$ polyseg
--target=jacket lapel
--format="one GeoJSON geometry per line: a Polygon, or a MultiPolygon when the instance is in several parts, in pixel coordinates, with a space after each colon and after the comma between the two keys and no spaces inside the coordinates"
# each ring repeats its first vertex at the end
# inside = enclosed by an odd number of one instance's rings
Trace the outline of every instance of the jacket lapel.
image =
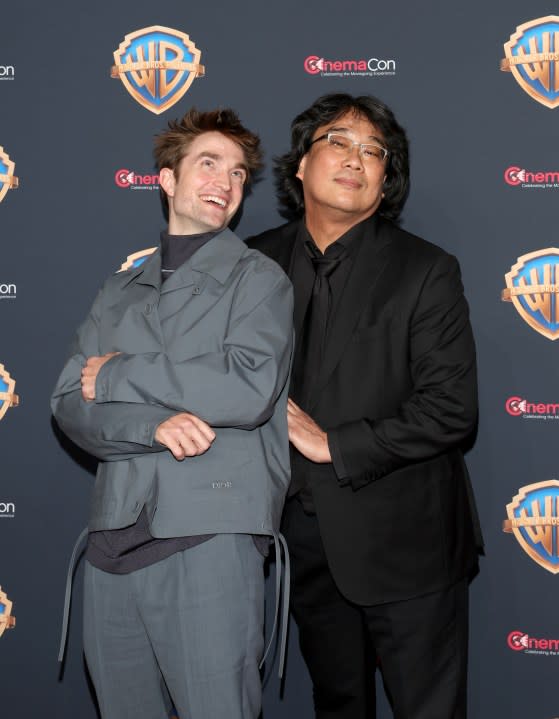
{"type": "Polygon", "coordinates": [[[158,351],[164,346],[164,341],[158,311],[158,307],[161,285],[161,253],[158,249],[136,269],[131,271],[127,281],[123,288],[126,293],[125,305],[126,309],[125,313],[134,328],[133,339],[136,353],[158,351]],[[139,286],[134,291],[134,285],[139,286]]]}
{"type": "MultiPolygon", "coordinates": [[[[299,256],[300,251],[304,252],[300,235],[305,229],[303,220],[297,220],[278,228],[268,231],[257,238],[257,249],[277,262],[293,283],[294,289],[294,327],[296,339],[300,337],[304,317],[312,289],[314,278],[314,271],[304,256],[299,256]]],[[[251,237],[247,244],[251,246],[251,237]]]]}
{"type": "Polygon", "coordinates": [[[158,290],[161,288],[161,254],[158,247],[143,263],[136,268],[129,271],[128,279],[125,286],[133,283],[151,286],[158,290]]]}
{"type": "Polygon", "coordinates": [[[161,290],[161,295],[192,286],[192,294],[197,295],[201,294],[202,288],[209,274],[221,284],[224,283],[245,249],[245,245],[230,230],[225,229],[197,250],[192,257],[181,265],[164,283],[161,290]]]}

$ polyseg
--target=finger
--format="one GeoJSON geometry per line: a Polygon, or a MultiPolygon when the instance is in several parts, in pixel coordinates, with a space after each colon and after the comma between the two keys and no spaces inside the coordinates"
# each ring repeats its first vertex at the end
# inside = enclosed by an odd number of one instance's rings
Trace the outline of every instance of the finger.
{"type": "Polygon", "coordinates": [[[158,441],[166,446],[177,460],[183,460],[185,457],[185,453],[181,443],[165,433],[158,441]]]}
{"type": "Polygon", "coordinates": [[[294,417],[288,415],[288,428],[289,438],[296,437],[300,435],[302,427],[300,422],[294,417]]]}
{"type": "Polygon", "coordinates": [[[287,419],[288,423],[295,424],[302,426],[305,424],[307,417],[301,410],[297,411],[293,410],[293,411],[288,412],[287,419]]]}
{"type": "Polygon", "coordinates": [[[194,426],[190,426],[188,431],[184,432],[183,434],[187,442],[193,443],[197,449],[196,453],[200,453],[204,452],[208,449],[211,444],[211,440],[210,440],[201,432],[194,426]]]}
{"type": "Polygon", "coordinates": [[[174,418],[174,425],[178,432],[195,441],[206,449],[208,448],[211,443],[215,438],[215,434],[211,428],[204,422],[192,415],[188,414],[183,414],[174,418]]]}
{"type": "Polygon", "coordinates": [[[214,440],[216,436],[215,433],[209,424],[194,415],[190,415],[190,419],[198,432],[200,434],[210,443],[214,440]]]}
{"type": "Polygon", "coordinates": [[[294,401],[290,399],[288,401],[288,413],[295,414],[301,416],[307,416],[305,411],[297,404],[294,401]]]}
{"type": "Polygon", "coordinates": [[[301,437],[299,433],[295,430],[288,428],[288,439],[297,449],[301,451],[302,443],[301,437]]]}
{"type": "Polygon", "coordinates": [[[191,457],[196,456],[203,453],[206,449],[202,449],[192,437],[185,435],[183,435],[180,440],[180,442],[186,457],[191,457]]]}

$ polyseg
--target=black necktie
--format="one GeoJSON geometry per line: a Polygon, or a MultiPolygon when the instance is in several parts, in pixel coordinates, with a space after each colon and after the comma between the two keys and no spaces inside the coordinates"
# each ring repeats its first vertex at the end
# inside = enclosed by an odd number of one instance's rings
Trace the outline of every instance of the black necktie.
{"type": "Polygon", "coordinates": [[[313,403],[319,371],[322,363],[331,307],[331,291],[329,278],[340,263],[345,249],[341,246],[332,246],[329,250],[327,255],[320,255],[313,247],[310,251],[311,258],[315,271],[315,276],[311,296],[305,317],[300,349],[301,375],[301,382],[298,393],[301,407],[308,411],[313,403]]]}
{"type": "MultiPolygon", "coordinates": [[[[312,244],[306,243],[305,248],[313,264],[315,275],[312,291],[305,315],[300,340],[297,344],[291,395],[295,401],[304,411],[310,411],[314,402],[320,368],[323,361],[323,352],[327,334],[331,304],[331,291],[329,278],[340,263],[345,250],[342,246],[332,246],[325,257],[312,244]]],[[[297,494],[305,510],[309,513],[314,513],[312,495],[307,485],[307,461],[291,445],[292,478],[288,493],[289,498],[297,494]]]]}

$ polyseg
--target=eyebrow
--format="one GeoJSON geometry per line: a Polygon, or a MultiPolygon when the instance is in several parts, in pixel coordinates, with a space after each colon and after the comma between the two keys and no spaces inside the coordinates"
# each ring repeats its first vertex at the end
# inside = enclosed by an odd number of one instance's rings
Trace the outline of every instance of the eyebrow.
{"type": "MultiPolygon", "coordinates": [[[[341,132],[348,133],[352,131],[351,129],[343,126],[333,126],[328,129],[327,132],[341,132]]],[[[373,140],[379,143],[383,146],[387,143],[383,138],[378,137],[374,135],[370,135],[368,139],[373,140]]]]}
{"type": "MultiPolygon", "coordinates": [[[[195,162],[205,157],[216,160],[216,161],[223,160],[223,156],[217,153],[212,152],[208,151],[201,151],[194,159],[195,162]]],[[[243,169],[248,175],[248,169],[245,163],[240,163],[232,168],[233,170],[238,169],[243,169]]]]}

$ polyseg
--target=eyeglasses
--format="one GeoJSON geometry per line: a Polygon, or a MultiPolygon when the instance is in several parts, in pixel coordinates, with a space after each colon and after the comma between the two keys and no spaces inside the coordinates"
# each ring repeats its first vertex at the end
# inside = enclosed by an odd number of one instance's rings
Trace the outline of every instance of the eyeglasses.
{"type": "Polygon", "coordinates": [[[340,154],[347,154],[352,151],[356,145],[359,149],[359,155],[364,162],[371,162],[384,161],[389,155],[388,151],[383,147],[374,143],[362,143],[354,141],[344,135],[336,133],[330,132],[317,138],[310,143],[311,146],[317,142],[327,140],[329,147],[333,150],[340,154]]]}

